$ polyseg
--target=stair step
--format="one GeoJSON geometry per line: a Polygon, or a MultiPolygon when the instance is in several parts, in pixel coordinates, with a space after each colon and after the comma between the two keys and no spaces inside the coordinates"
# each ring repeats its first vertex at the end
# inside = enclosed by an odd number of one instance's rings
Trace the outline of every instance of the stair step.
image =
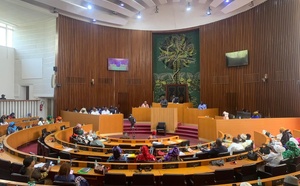
{"type": "Polygon", "coordinates": [[[186,130],[178,129],[174,132],[185,133],[189,133],[198,135],[198,130],[196,131],[195,129],[194,131],[186,130]]]}

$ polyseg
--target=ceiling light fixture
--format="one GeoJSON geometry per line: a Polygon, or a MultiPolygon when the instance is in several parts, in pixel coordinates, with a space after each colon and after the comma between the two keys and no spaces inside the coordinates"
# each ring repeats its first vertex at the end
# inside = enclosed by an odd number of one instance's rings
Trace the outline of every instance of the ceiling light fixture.
{"type": "Polygon", "coordinates": [[[206,13],[207,15],[211,15],[211,8],[209,6],[208,9],[206,13]]]}
{"type": "Polygon", "coordinates": [[[121,0],[120,2],[120,6],[123,7],[124,7],[124,4],[121,0]]]}
{"type": "Polygon", "coordinates": [[[138,12],[137,17],[139,19],[141,19],[142,15],[141,17],[141,12],[138,12]]]}
{"type": "Polygon", "coordinates": [[[95,23],[96,21],[96,19],[92,19],[92,23],[95,23]]]}
{"type": "Polygon", "coordinates": [[[231,0],[225,0],[226,4],[227,3],[231,0]]]}
{"type": "Polygon", "coordinates": [[[189,1],[187,4],[186,10],[189,11],[191,10],[191,5],[189,1]]]}
{"type": "Polygon", "coordinates": [[[87,9],[91,10],[92,8],[92,6],[91,5],[87,5],[87,9]]]}
{"type": "Polygon", "coordinates": [[[157,7],[156,5],[155,13],[159,13],[158,5],[157,7]]]}
{"type": "Polygon", "coordinates": [[[251,1],[249,5],[249,7],[254,7],[254,1],[251,1]]]}

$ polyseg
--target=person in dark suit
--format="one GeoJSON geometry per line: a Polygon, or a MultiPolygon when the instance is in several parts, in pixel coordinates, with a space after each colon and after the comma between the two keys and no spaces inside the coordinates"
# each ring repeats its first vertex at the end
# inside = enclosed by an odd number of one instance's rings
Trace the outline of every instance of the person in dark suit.
{"type": "Polygon", "coordinates": [[[166,96],[162,96],[161,99],[160,104],[162,108],[166,108],[168,106],[168,102],[166,98],[164,97],[166,96]]]}
{"type": "Polygon", "coordinates": [[[227,147],[226,147],[222,145],[222,140],[218,138],[217,140],[216,138],[215,147],[211,147],[211,149],[210,150],[202,149],[203,152],[207,152],[212,158],[215,157],[217,157],[218,154],[224,152],[228,152],[228,151],[227,147]]]}

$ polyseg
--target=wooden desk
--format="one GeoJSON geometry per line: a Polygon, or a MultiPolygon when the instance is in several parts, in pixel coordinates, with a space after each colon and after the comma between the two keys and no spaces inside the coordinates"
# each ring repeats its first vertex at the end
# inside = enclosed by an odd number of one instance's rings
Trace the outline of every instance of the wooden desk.
{"type": "MultiPolygon", "coordinates": [[[[16,123],[15,125],[19,127],[22,127],[23,129],[27,126],[31,126],[38,123],[38,121],[36,120],[32,120],[34,121],[20,122],[16,123]]],[[[0,135],[5,135],[7,131],[7,129],[9,125],[0,125],[0,135]]]]}
{"type": "Polygon", "coordinates": [[[280,127],[284,127],[292,131],[295,129],[299,129],[300,118],[270,118],[248,119],[232,119],[226,120],[222,119],[204,118],[198,117],[198,136],[202,138],[213,140],[217,138],[217,132],[220,131],[230,134],[233,136],[244,133],[244,134],[248,133],[252,136],[254,135],[254,131],[260,131],[265,130],[275,135],[279,133],[280,127]]]}
{"type": "Polygon", "coordinates": [[[175,108],[151,108],[151,130],[156,130],[156,125],[157,127],[158,122],[165,122],[166,124],[166,128],[167,132],[169,132],[174,133],[176,129],[178,124],[177,115],[177,109],[175,108]]]}
{"type": "Polygon", "coordinates": [[[138,107],[139,108],[133,107],[132,110],[132,114],[135,118],[137,122],[150,122],[151,120],[151,110],[150,108],[146,108],[138,107]]]}
{"type": "MultiPolygon", "coordinates": [[[[176,108],[177,110],[177,118],[178,122],[183,123],[184,121],[184,109],[187,108],[193,108],[193,104],[189,102],[187,103],[180,103],[182,104],[173,103],[169,102],[167,108],[176,108]]],[[[160,103],[154,103],[153,101],[152,106],[152,108],[161,108],[161,107],[160,103]]]]}
{"type": "Polygon", "coordinates": [[[123,114],[102,115],[98,115],[84,114],[66,111],[61,111],[61,115],[64,121],[68,121],[70,122],[70,126],[74,127],[78,123],[85,124],[90,123],[88,124],[93,124],[93,130],[98,131],[102,134],[122,134],[123,132],[123,122],[124,118],[123,114]]]}
{"type": "Polygon", "coordinates": [[[198,117],[202,116],[205,117],[207,116],[213,118],[219,114],[219,109],[217,108],[211,108],[203,110],[199,110],[198,108],[185,108],[183,109],[184,113],[183,123],[185,124],[189,124],[198,125],[198,117]]]}

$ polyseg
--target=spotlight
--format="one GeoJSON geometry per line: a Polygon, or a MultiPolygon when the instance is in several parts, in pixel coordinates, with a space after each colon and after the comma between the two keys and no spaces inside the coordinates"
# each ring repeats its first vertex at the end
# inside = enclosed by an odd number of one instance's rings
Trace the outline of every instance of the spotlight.
{"type": "Polygon", "coordinates": [[[91,5],[87,5],[87,9],[91,10],[92,8],[92,6],[91,5]]]}
{"type": "Polygon", "coordinates": [[[206,13],[207,15],[211,15],[211,8],[209,6],[208,9],[206,13]]]}
{"type": "Polygon", "coordinates": [[[254,2],[252,0],[249,5],[249,7],[254,7],[254,2]]]}
{"type": "Polygon", "coordinates": [[[142,15],[141,17],[141,12],[138,12],[137,17],[139,19],[141,19],[142,15]]]}
{"type": "Polygon", "coordinates": [[[120,2],[120,6],[123,7],[124,7],[124,4],[121,0],[120,2]]]}
{"type": "Polygon", "coordinates": [[[96,21],[96,19],[93,19],[92,22],[95,23],[96,21]]]}
{"type": "Polygon", "coordinates": [[[190,11],[191,10],[191,6],[189,1],[186,8],[187,11],[190,11]]]}
{"type": "Polygon", "coordinates": [[[226,4],[227,3],[231,0],[225,0],[226,4]]]}

